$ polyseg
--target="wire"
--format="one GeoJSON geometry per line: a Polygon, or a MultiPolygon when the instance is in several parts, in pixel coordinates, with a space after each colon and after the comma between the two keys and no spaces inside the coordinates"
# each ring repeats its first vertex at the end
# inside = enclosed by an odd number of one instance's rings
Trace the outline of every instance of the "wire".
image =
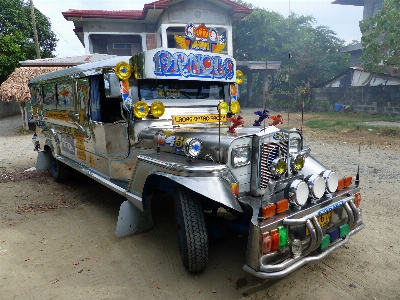
{"type": "Polygon", "coordinates": [[[73,47],[73,45],[68,42],[60,33],[55,30],[53,31],[56,32],[57,35],[59,36],[68,44],[78,53],[81,55],[83,54],[80,52],[80,51],[73,47]]]}

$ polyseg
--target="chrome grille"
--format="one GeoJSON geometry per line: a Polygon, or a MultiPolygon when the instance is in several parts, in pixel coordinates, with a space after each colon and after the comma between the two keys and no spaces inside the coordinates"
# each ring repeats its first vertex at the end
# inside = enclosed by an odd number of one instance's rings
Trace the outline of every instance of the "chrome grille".
{"type": "Polygon", "coordinates": [[[286,141],[282,141],[278,143],[262,143],[261,146],[259,173],[259,189],[263,189],[267,187],[268,181],[274,178],[271,172],[269,167],[273,160],[280,155],[286,159],[287,155],[287,151],[288,145],[286,141]]]}

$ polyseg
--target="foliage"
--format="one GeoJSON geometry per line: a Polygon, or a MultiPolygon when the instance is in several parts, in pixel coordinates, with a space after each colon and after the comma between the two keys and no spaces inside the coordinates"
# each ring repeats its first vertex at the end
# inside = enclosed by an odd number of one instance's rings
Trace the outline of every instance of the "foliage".
{"type": "MultiPolygon", "coordinates": [[[[7,77],[17,67],[20,60],[32,59],[36,59],[36,54],[30,7],[28,0],[0,0],[0,82],[4,81],[7,77]]],[[[35,9],[35,18],[41,55],[42,58],[53,57],[52,53],[55,49],[57,40],[55,35],[51,30],[51,24],[48,18],[42,14],[39,10],[35,9]]]]}
{"type": "Polygon", "coordinates": [[[374,17],[360,21],[360,29],[363,35],[362,38],[363,52],[362,59],[364,67],[367,71],[374,72],[390,71],[399,74],[398,68],[400,67],[400,0],[385,0],[381,8],[374,17]]]}
{"type": "MultiPolygon", "coordinates": [[[[253,12],[242,20],[234,24],[233,29],[234,57],[239,61],[282,61],[281,72],[276,75],[270,85],[276,92],[294,94],[297,89],[304,87],[305,83],[311,86],[315,86],[328,80],[341,73],[348,68],[349,55],[338,51],[344,46],[344,41],[338,38],[334,32],[325,26],[314,26],[315,20],[312,16],[300,16],[292,13],[287,19],[278,13],[255,7],[242,1],[235,1],[241,4],[253,9],[253,12]]],[[[262,78],[253,75],[253,82],[255,86],[262,78]]],[[[261,89],[260,82],[257,87],[261,89]]],[[[256,88],[256,93],[261,94],[256,88]]]]}

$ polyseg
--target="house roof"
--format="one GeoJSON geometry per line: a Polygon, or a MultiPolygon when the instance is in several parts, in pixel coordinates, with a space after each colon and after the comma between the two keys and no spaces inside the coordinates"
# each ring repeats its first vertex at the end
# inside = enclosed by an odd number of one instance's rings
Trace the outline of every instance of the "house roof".
{"type": "MultiPolygon", "coordinates": [[[[84,44],[83,39],[83,21],[119,22],[135,22],[149,24],[156,24],[162,13],[168,9],[168,6],[185,1],[186,0],[160,0],[145,4],[143,10],[86,10],[70,9],[62,14],[66,20],[74,22],[74,31],[81,42],[84,44]]],[[[252,12],[253,10],[239,4],[230,0],[203,0],[208,1],[225,9],[228,10],[233,22],[239,21],[252,12]]]]}
{"type": "Polygon", "coordinates": [[[61,70],[67,67],[56,67],[22,67],[18,68],[9,76],[7,80],[3,82],[0,86],[0,101],[7,102],[15,101],[22,102],[26,102],[30,100],[30,92],[28,86],[28,81],[37,76],[55,71],[61,70]]]}
{"type": "Polygon", "coordinates": [[[69,57],[63,57],[39,59],[22,61],[18,62],[23,66],[48,66],[46,67],[55,66],[73,66],[85,63],[98,61],[108,59],[117,55],[97,54],[90,54],[88,55],[77,56],[69,57]]]}
{"type": "Polygon", "coordinates": [[[347,5],[360,6],[364,6],[364,0],[336,0],[330,3],[334,4],[347,5]]]}

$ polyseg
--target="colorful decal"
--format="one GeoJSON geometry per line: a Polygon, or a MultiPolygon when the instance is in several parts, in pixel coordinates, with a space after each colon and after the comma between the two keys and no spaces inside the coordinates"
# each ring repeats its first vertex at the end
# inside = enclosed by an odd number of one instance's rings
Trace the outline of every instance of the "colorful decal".
{"type": "Polygon", "coordinates": [[[156,52],[153,58],[154,64],[154,74],[158,76],[167,76],[191,78],[203,78],[220,79],[231,80],[234,76],[234,61],[230,58],[225,58],[224,60],[219,56],[205,54],[193,53],[188,54],[181,52],[170,52],[167,50],[161,50],[156,52]]]}
{"type": "Polygon", "coordinates": [[[57,108],[65,106],[68,107],[73,107],[74,103],[73,94],[74,85],[73,84],[61,83],[62,84],[57,84],[57,108]]]}
{"type": "Polygon", "coordinates": [[[130,112],[132,108],[132,98],[130,94],[130,91],[129,80],[127,79],[123,80],[121,80],[120,85],[121,94],[123,99],[123,105],[124,109],[130,112]]]}
{"type": "Polygon", "coordinates": [[[63,121],[67,121],[69,120],[68,113],[66,112],[48,111],[47,110],[46,115],[49,118],[60,120],[63,121]]]}
{"type": "Polygon", "coordinates": [[[77,95],[78,101],[80,104],[80,108],[79,119],[80,123],[84,124],[85,112],[87,111],[88,99],[88,89],[89,89],[87,80],[79,80],[77,83],[77,95]]]}
{"type": "Polygon", "coordinates": [[[318,211],[318,216],[320,216],[328,212],[340,207],[344,205],[345,202],[342,200],[340,201],[339,201],[328,206],[318,211]]]}
{"type": "Polygon", "coordinates": [[[163,97],[167,99],[175,99],[180,98],[180,90],[176,90],[170,89],[166,90],[162,89],[158,89],[157,92],[157,96],[153,98],[162,97],[163,97]]]}
{"type": "Polygon", "coordinates": [[[84,136],[80,135],[78,135],[76,136],[76,140],[77,156],[82,160],[86,160],[86,154],[84,142],[84,136]]]}
{"type": "Polygon", "coordinates": [[[284,136],[282,132],[278,132],[274,134],[273,137],[274,140],[281,140],[285,137],[284,136]]]}
{"type": "Polygon", "coordinates": [[[92,154],[90,154],[89,157],[89,163],[90,167],[93,167],[94,165],[94,158],[92,154]]]}
{"type": "Polygon", "coordinates": [[[195,50],[199,50],[217,53],[221,52],[225,47],[226,45],[224,36],[218,34],[217,28],[207,28],[203,23],[197,27],[194,24],[190,23],[186,25],[185,32],[187,36],[182,36],[174,35],[176,43],[183,49],[188,50],[192,49],[195,50]]]}
{"type": "Polygon", "coordinates": [[[178,152],[183,152],[183,146],[185,142],[188,138],[186,138],[178,136],[165,136],[159,135],[157,140],[159,146],[164,146],[168,145],[173,148],[178,152]]]}
{"type": "Polygon", "coordinates": [[[236,84],[231,84],[230,87],[231,100],[233,101],[237,100],[237,89],[236,84]]]}
{"type": "Polygon", "coordinates": [[[204,115],[182,115],[172,116],[173,120],[173,124],[184,124],[203,123],[222,122],[226,122],[227,118],[227,114],[206,114],[204,115]]]}
{"type": "Polygon", "coordinates": [[[61,149],[67,153],[71,155],[75,155],[75,145],[74,141],[75,141],[74,137],[70,135],[62,134],[61,137],[61,149]]]}

